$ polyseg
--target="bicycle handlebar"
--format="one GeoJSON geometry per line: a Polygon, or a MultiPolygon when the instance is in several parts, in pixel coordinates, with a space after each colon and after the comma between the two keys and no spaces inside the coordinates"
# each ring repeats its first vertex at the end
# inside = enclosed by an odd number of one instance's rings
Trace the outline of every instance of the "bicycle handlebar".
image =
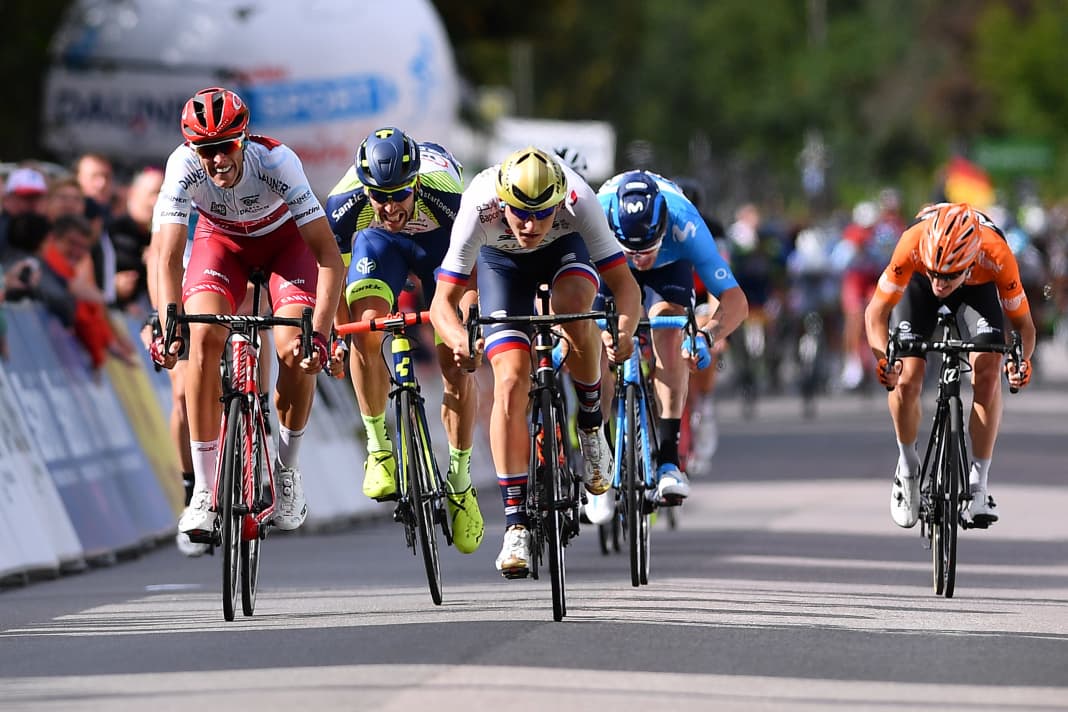
{"type": "Polygon", "coordinates": [[[165,348],[169,351],[179,325],[184,324],[199,323],[219,325],[231,328],[235,325],[252,325],[258,328],[264,328],[278,326],[288,326],[300,329],[303,354],[305,358],[310,358],[313,353],[313,331],[312,324],[313,308],[305,307],[300,318],[291,317],[242,315],[199,314],[177,314],[177,304],[168,304],[166,315],[165,348]]]}
{"type": "MultiPolygon", "coordinates": [[[[947,339],[927,341],[913,336],[903,337],[899,329],[895,328],[888,342],[886,356],[888,373],[902,357],[899,353],[907,347],[910,356],[933,352],[958,356],[973,353],[997,353],[1008,355],[1010,360],[1018,369],[1023,360],[1021,336],[1017,331],[1011,332],[1011,343],[982,343],[960,339],[947,339]]],[[[1010,392],[1014,394],[1018,392],[1018,388],[1010,386],[1010,392]]]]}
{"type": "Polygon", "coordinates": [[[336,332],[341,335],[382,331],[394,332],[403,330],[407,327],[419,324],[430,323],[430,311],[421,311],[419,312],[401,312],[371,319],[343,324],[336,328],[336,332]]]}

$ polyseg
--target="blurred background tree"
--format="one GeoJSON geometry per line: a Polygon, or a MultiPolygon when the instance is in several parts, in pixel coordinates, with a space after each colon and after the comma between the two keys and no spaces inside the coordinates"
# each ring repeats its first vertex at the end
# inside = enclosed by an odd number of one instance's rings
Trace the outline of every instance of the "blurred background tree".
{"type": "MultiPolygon", "coordinates": [[[[543,118],[606,120],[617,129],[619,168],[643,165],[670,175],[691,175],[703,182],[714,206],[753,198],[788,210],[846,204],[889,182],[905,188],[909,205],[932,197],[938,168],[954,153],[971,157],[980,148],[998,159],[997,174],[1009,184],[1026,170],[1048,198],[1068,190],[1068,170],[1053,158],[1064,154],[1068,129],[1068,2],[1057,0],[895,0],[664,0],[546,0],[536,5],[480,0],[434,0],[452,41],[460,70],[468,85],[464,117],[474,125],[488,120],[477,98],[484,87],[503,88],[516,115],[543,118]],[[1030,163],[1017,158],[1029,150],[1030,163]]],[[[0,123],[0,156],[5,160],[47,156],[38,140],[40,100],[49,39],[69,0],[0,0],[0,25],[7,31],[0,55],[9,81],[0,123]]]]}

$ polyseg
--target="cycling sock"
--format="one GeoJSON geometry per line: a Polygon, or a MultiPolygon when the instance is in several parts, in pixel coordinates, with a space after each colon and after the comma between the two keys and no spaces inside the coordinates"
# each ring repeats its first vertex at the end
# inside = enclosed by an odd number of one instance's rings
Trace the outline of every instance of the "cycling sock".
{"type": "Polygon", "coordinates": [[[679,454],[678,447],[680,435],[681,418],[661,418],[658,435],[659,443],[659,454],[658,461],[660,465],[668,463],[679,466],[679,454]]]}
{"type": "Polygon", "coordinates": [[[298,460],[300,446],[303,436],[306,432],[306,428],[297,431],[291,430],[279,424],[278,459],[282,466],[291,468],[296,467],[298,460]]]}
{"type": "Polygon", "coordinates": [[[464,450],[460,450],[450,445],[449,450],[449,471],[448,480],[451,487],[454,492],[461,492],[471,486],[470,469],[470,460],[472,449],[468,448],[464,450]]]}
{"type": "Polygon", "coordinates": [[[991,462],[990,458],[984,459],[974,458],[969,473],[969,483],[971,490],[979,489],[986,490],[988,482],[988,473],[991,462]]]}
{"type": "Polygon", "coordinates": [[[587,431],[601,426],[603,422],[603,415],[601,409],[601,379],[592,384],[581,383],[572,376],[572,380],[578,400],[579,407],[577,415],[577,423],[580,428],[587,431]]]}
{"type": "Polygon", "coordinates": [[[368,452],[383,451],[392,451],[392,444],[386,431],[385,412],[376,416],[361,415],[366,429],[368,448],[368,452]]]}
{"type": "Polygon", "coordinates": [[[524,472],[513,474],[496,473],[502,496],[506,518],[505,526],[521,525],[526,526],[528,522],[525,510],[525,502],[528,477],[528,473],[524,472]]]}
{"type": "Polygon", "coordinates": [[[219,441],[215,439],[210,441],[190,441],[193,464],[195,489],[210,490],[213,484],[217,466],[219,441]]]}
{"type": "Polygon", "coordinates": [[[904,465],[910,477],[914,477],[918,475],[919,464],[919,456],[916,450],[916,446],[915,442],[906,444],[898,441],[899,453],[899,465],[904,465]]]}
{"type": "Polygon", "coordinates": [[[193,492],[195,488],[195,477],[193,472],[183,472],[182,477],[184,489],[184,506],[188,506],[190,504],[193,492]]]}

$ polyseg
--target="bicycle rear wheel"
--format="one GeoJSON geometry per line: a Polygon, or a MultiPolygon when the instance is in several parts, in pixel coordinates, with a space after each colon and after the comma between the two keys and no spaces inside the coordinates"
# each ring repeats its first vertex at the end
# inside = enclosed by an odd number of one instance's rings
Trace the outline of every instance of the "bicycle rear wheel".
{"type": "Polygon", "coordinates": [[[225,620],[233,622],[240,588],[240,552],[242,515],[235,513],[235,506],[242,502],[241,488],[243,469],[242,437],[243,417],[240,398],[232,398],[229,402],[222,459],[217,486],[218,518],[221,526],[223,583],[223,610],[225,620]]]}
{"type": "Polygon", "coordinates": [[[439,551],[434,522],[434,487],[431,461],[433,457],[431,446],[425,430],[420,426],[421,406],[407,389],[399,393],[400,412],[404,414],[400,422],[402,449],[401,460],[406,476],[410,505],[413,509],[419,542],[431,597],[435,605],[442,604],[442,590],[439,551]]]}
{"type": "Polygon", "coordinates": [[[558,429],[558,414],[553,405],[551,394],[548,390],[543,390],[540,395],[544,476],[541,481],[542,491],[541,515],[549,551],[549,561],[553,606],[553,619],[559,622],[566,614],[565,558],[563,549],[564,519],[561,502],[563,493],[562,478],[566,476],[561,467],[559,456],[561,446],[557,439],[558,429]]]}
{"type": "MultiPolygon", "coordinates": [[[[241,581],[242,611],[245,616],[252,616],[255,609],[261,546],[259,527],[254,516],[261,511],[257,509],[244,517],[244,534],[242,538],[240,551],[241,569],[240,575],[241,581]]],[[[252,470],[249,480],[252,484],[251,502],[259,502],[264,476],[265,454],[264,431],[262,427],[262,414],[256,405],[256,414],[251,417],[252,448],[250,461],[252,470]]]]}

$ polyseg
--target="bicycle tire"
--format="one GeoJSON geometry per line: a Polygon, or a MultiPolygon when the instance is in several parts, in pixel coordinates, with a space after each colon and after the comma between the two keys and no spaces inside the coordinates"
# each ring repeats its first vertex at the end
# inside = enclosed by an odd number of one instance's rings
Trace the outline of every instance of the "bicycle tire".
{"type": "MultiPolygon", "coordinates": [[[[245,516],[244,534],[242,538],[240,555],[241,565],[241,576],[242,611],[245,616],[253,616],[255,608],[261,548],[261,541],[258,524],[255,520],[254,513],[245,516]]],[[[254,407],[254,413],[250,415],[252,436],[251,459],[252,470],[247,480],[252,483],[250,501],[257,501],[262,488],[264,467],[265,439],[264,421],[258,403],[254,407]]],[[[246,422],[246,434],[250,425],[246,422]]]]}
{"type": "Polygon", "coordinates": [[[433,457],[429,441],[423,439],[424,432],[419,421],[421,404],[414,402],[412,391],[402,390],[398,396],[401,412],[405,414],[401,421],[401,465],[405,472],[408,489],[409,503],[413,510],[418,539],[432,601],[437,605],[442,604],[442,589],[439,550],[434,523],[434,511],[432,475],[427,459],[433,457]]]}
{"type": "Polygon", "coordinates": [[[947,598],[953,597],[955,586],[955,579],[957,559],[957,537],[960,521],[960,504],[961,500],[960,483],[966,469],[962,456],[964,448],[962,415],[959,400],[950,405],[950,426],[948,442],[948,458],[945,473],[947,480],[946,497],[943,502],[943,541],[944,575],[943,596],[947,598]]]}
{"type": "Polygon", "coordinates": [[[641,561],[643,556],[642,550],[641,520],[644,507],[644,482],[639,479],[641,474],[639,464],[641,453],[639,442],[640,435],[638,426],[637,399],[637,386],[629,382],[624,388],[623,461],[622,483],[624,492],[624,515],[626,523],[626,536],[628,540],[631,581],[632,586],[637,587],[641,585],[640,576],[641,561]]]}
{"type": "Polygon", "coordinates": [[[563,513],[561,509],[561,488],[562,474],[558,455],[560,446],[557,440],[558,412],[554,406],[551,392],[546,389],[541,392],[540,401],[543,430],[542,435],[545,475],[542,479],[542,502],[540,515],[545,526],[546,543],[549,549],[549,566],[551,583],[554,621],[561,621],[566,614],[566,589],[565,560],[563,548],[563,513]]]}
{"type": "Polygon", "coordinates": [[[232,398],[229,403],[226,424],[222,463],[219,469],[218,498],[218,517],[221,529],[223,584],[223,612],[226,621],[233,621],[240,592],[240,565],[241,517],[234,514],[235,501],[240,501],[241,494],[242,456],[240,452],[241,428],[243,421],[240,398],[232,398]]]}
{"type": "Polygon", "coordinates": [[[940,407],[936,412],[934,430],[932,434],[932,442],[934,457],[929,475],[931,482],[927,515],[932,563],[932,581],[935,595],[943,595],[944,585],[943,531],[942,525],[943,509],[941,503],[944,498],[944,487],[943,464],[946,458],[946,430],[943,413],[940,407]]]}

